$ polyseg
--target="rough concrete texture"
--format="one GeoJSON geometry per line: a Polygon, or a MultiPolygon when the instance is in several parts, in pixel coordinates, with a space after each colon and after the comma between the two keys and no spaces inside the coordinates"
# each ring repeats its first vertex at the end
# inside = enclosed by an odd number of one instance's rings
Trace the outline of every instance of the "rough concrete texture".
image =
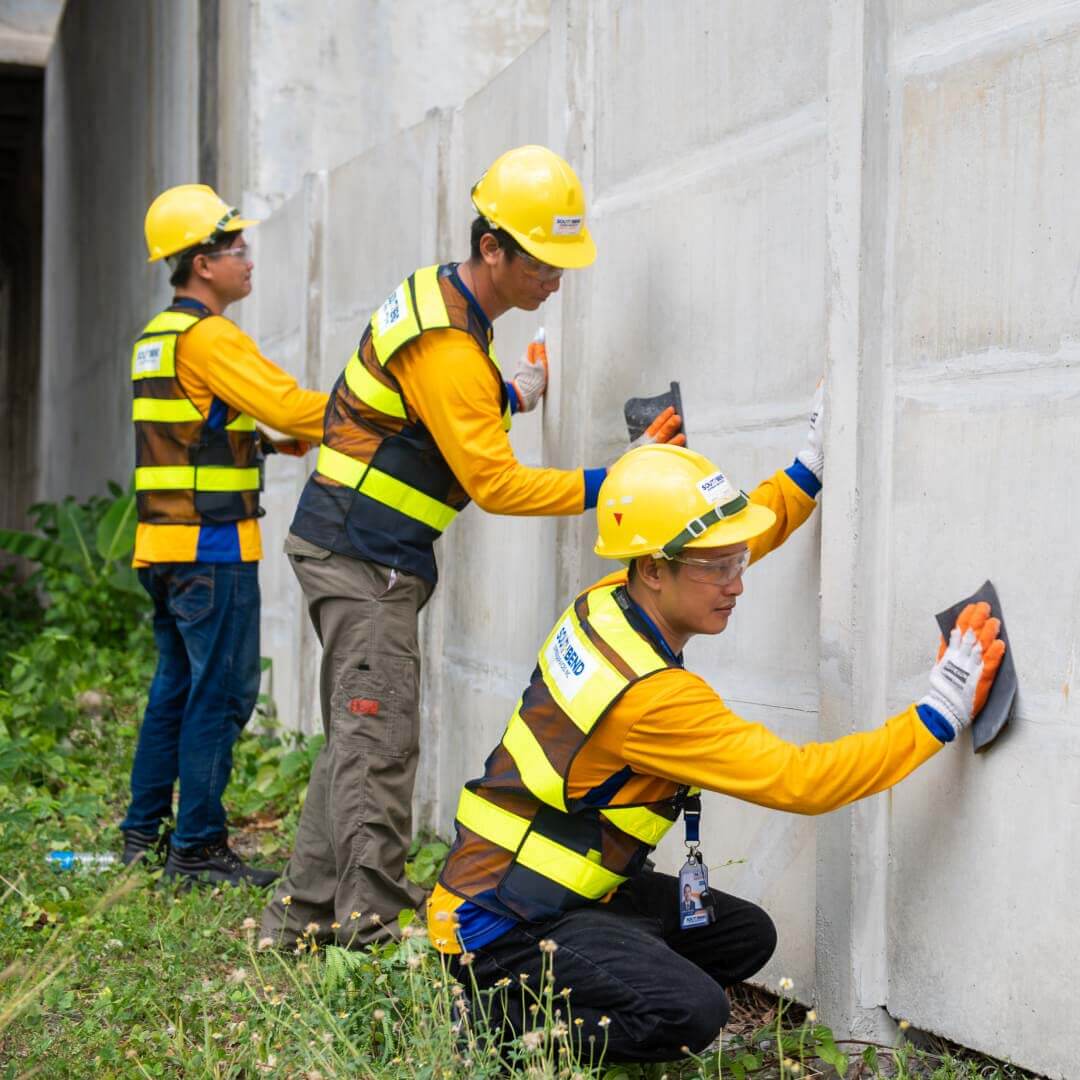
{"type": "MultiPolygon", "coordinates": [[[[498,353],[509,371],[538,323],[548,327],[553,379],[542,412],[517,419],[511,439],[525,461],[570,467],[607,462],[622,448],[621,401],[682,380],[691,441],[748,487],[789,461],[802,442],[807,401],[823,368],[828,379],[826,491],[818,518],[746,578],[746,592],[728,634],[690,645],[688,660],[741,713],[800,743],[869,728],[923,694],[937,636],[932,614],[991,576],[1006,605],[1022,692],[1010,732],[978,759],[964,736],[891,793],[811,822],[711,796],[705,807],[705,846],[717,886],[762,901],[780,925],[780,949],[764,980],[786,975],[837,1029],[888,1036],[893,1016],[1056,1077],[1075,1076],[1080,1027],[1068,993],[1080,937],[1072,911],[1078,881],[1077,704],[1076,418],[1076,227],[1071,208],[1080,5],[1064,0],[838,0],[809,4],[683,5],[679,16],[642,0],[600,5],[556,2],[547,32],[462,106],[403,118],[383,139],[290,196],[257,233],[258,297],[245,316],[269,353],[326,389],[344,365],[372,308],[416,265],[466,254],[469,186],[497,152],[527,140],[543,141],[569,156],[585,181],[600,258],[535,315],[509,314],[497,324],[498,353]]],[[[495,519],[472,507],[439,543],[443,580],[424,616],[424,756],[416,803],[422,820],[446,830],[461,780],[479,772],[529,674],[542,636],[576,589],[598,576],[591,519],[495,519]]],[[[289,572],[275,552],[302,474],[288,463],[271,474],[265,637],[283,715],[313,728],[315,650],[289,572]]],[[[71,394],[55,403],[55,416],[82,430],[71,394]]],[[[682,857],[675,839],[661,853],[670,868],[682,857]]],[[[56,454],[57,470],[88,455],[56,454]]]]}
{"type": "MultiPolygon", "coordinates": [[[[621,401],[681,379],[693,445],[716,458],[746,487],[788,462],[802,440],[805,405],[819,372],[829,371],[829,485],[823,515],[747,578],[747,593],[727,635],[691,644],[687,659],[743,714],[800,743],[871,727],[925,691],[937,609],[991,575],[1006,598],[1023,689],[1012,733],[978,760],[964,738],[891,793],[813,822],[710,796],[706,805],[707,849],[718,886],[762,901],[780,924],[781,947],[764,980],[787,974],[838,1028],[888,1037],[892,1015],[1053,1075],[1068,1076],[1079,1029],[1061,990],[1078,943],[1066,910],[1075,882],[1077,805],[1069,778],[1076,761],[1072,613],[1080,596],[1068,544],[1078,525],[1068,497],[1078,384],[1073,373],[1075,253],[1061,148],[1074,142],[1076,6],[867,4],[852,0],[796,10],[778,3],[731,11],[704,4],[682,22],[641,3],[556,6],[550,32],[462,107],[401,132],[328,176],[328,227],[347,215],[379,255],[359,261],[327,242],[325,378],[337,374],[366,315],[409,267],[465,252],[469,184],[501,149],[539,140],[566,152],[586,180],[600,259],[535,316],[509,315],[497,325],[498,351],[509,368],[538,322],[548,325],[554,372],[543,415],[519,418],[512,437],[523,460],[567,466],[608,461],[622,446],[621,401]],[[1008,523],[1037,507],[1047,508],[1038,539],[1008,523]],[[1044,588],[1025,589],[1037,564],[1055,567],[1044,588]]],[[[504,520],[471,509],[440,543],[443,581],[425,616],[425,756],[417,809],[445,830],[461,780],[478,772],[531,670],[537,645],[562,603],[602,569],[590,553],[593,522],[504,520]]],[[[683,857],[675,837],[660,852],[669,868],[683,857]]]]}
{"type": "Polygon", "coordinates": [[[486,84],[547,28],[549,0],[488,1],[433,5],[422,0],[324,0],[316,4],[282,0],[253,0],[245,4],[222,4],[222,63],[229,64],[238,53],[247,56],[245,93],[256,106],[248,113],[251,122],[233,133],[245,146],[226,148],[226,154],[246,154],[247,190],[266,207],[272,207],[298,189],[305,172],[337,166],[421,120],[429,108],[454,105],[486,84]]]}
{"type": "Polygon", "coordinates": [[[42,67],[46,64],[56,25],[62,9],[64,0],[1,0],[0,5],[0,63],[42,67]]]}
{"type": "Polygon", "coordinates": [[[123,0],[98,0],[66,5],[46,71],[43,320],[39,484],[45,498],[100,493],[109,478],[126,483],[133,461],[130,385],[130,347],[141,328],[168,300],[167,272],[159,266],[147,267],[142,225],[147,205],[164,187],[192,180],[196,170],[196,28],[180,5],[163,0],[133,6],[123,0]],[[123,40],[133,65],[115,63],[115,42],[123,40]]]}

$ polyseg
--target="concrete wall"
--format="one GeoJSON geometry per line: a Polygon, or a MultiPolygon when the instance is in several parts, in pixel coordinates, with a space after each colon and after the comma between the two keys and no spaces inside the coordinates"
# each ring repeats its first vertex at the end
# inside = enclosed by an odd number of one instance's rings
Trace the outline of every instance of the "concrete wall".
{"type": "MultiPolygon", "coordinates": [[[[508,23],[523,53],[499,75],[489,70],[466,102],[418,94],[395,114],[326,136],[351,103],[374,118],[387,99],[352,82],[318,114],[319,94],[270,92],[289,50],[262,61],[273,27],[336,73],[342,56],[320,51],[354,24],[328,7],[289,37],[288,5],[223,5],[219,16],[239,80],[219,109],[220,131],[238,133],[261,108],[261,136],[222,142],[222,173],[276,211],[255,233],[257,292],[238,317],[270,354],[312,385],[330,387],[373,308],[416,265],[465,255],[469,184],[501,149],[540,140],[567,154],[585,180],[600,256],[536,316],[508,315],[497,326],[498,353],[509,366],[541,320],[551,341],[552,383],[543,410],[518,420],[511,438],[524,461],[569,467],[606,462],[622,447],[621,401],[682,380],[691,441],[748,486],[789,461],[803,440],[805,406],[819,373],[828,373],[827,485],[820,514],[781,551],[753,570],[730,632],[690,646],[688,660],[737,710],[800,743],[871,727],[924,692],[936,635],[932,614],[991,576],[1005,601],[1023,691],[1010,731],[979,759],[963,737],[892,792],[814,821],[772,813],[716,797],[706,803],[707,852],[720,887],[763,902],[780,924],[781,946],[763,981],[787,975],[836,1027],[888,1038],[892,1015],[1054,1076],[1074,1076],[1080,1028],[1067,991],[1080,938],[1072,912],[1080,861],[1076,681],[1080,573],[1076,557],[1076,232],[1072,208],[1080,6],[1071,0],[825,0],[664,6],[633,0],[601,5],[561,0],[541,27],[530,4],[508,23]]],[[[157,295],[136,271],[142,210],[156,190],[196,161],[197,122],[187,105],[195,43],[178,25],[179,50],[154,65],[147,113],[93,46],[122,5],[97,3],[101,26],[72,0],[49,71],[46,225],[48,430],[72,431],[71,446],[50,444],[47,492],[92,489],[126,461],[126,343],[157,295]],[[102,264],[118,275],[113,306],[97,303],[102,264]],[[84,103],[102,95],[101,127],[88,130],[84,103]],[[94,326],[90,356],[74,339],[85,325],[94,326]]],[[[424,755],[417,799],[420,819],[446,830],[461,780],[476,774],[503,726],[556,612],[602,568],[591,555],[592,519],[494,519],[472,508],[440,543],[442,582],[424,617],[424,755]]],[[[269,472],[264,650],[275,658],[275,694],[285,718],[315,729],[317,649],[279,548],[306,466],[277,460],[269,472]]],[[[395,43],[379,86],[414,86],[435,45],[426,37],[414,53],[395,43]]],[[[163,4],[134,29],[153,49],[174,8],[163,4]]]]}
{"type": "Polygon", "coordinates": [[[221,98],[223,179],[241,182],[259,213],[276,206],[299,188],[304,173],[337,166],[421,120],[429,108],[455,105],[490,81],[546,29],[550,0],[486,0],[464,4],[431,4],[421,0],[329,0],[300,4],[292,0],[250,0],[246,4],[217,1],[220,12],[220,63],[227,92],[221,98]],[[230,82],[226,73],[237,64],[244,79],[230,82]]]}
{"type": "MultiPolygon", "coordinates": [[[[1071,1075],[1080,1029],[1064,988],[1080,943],[1069,899],[1077,890],[1077,604],[1075,436],[1080,387],[1075,374],[1076,229],[1069,209],[1080,7],[1063,2],[959,4],[841,0],[805,4],[689,5],[679,20],[642,1],[608,5],[556,4],[548,33],[464,105],[401,131],[326,176],[322,263],[309,262],[323,345],[318,369],[325,386],[340,370],[367,316],[400,277],[418,264],[465,254],[469,184],[502,148],[536,139],[567,153],[585,179],[600,256],[536,316],[507,315],[496,328],[500,355],[509,364],[541,321],[552,343],[552,384],[542,412],[518,420],[511,438],[524,461],[566,466],[607,461],[622,445],[621,401],[682,380],[692,443],[749,485],[788,462],[802,441],[806,404],[819,373],[828,372],[827,487],[820,515],[749,577],[736,620],[724,638],[692,643],[687,657],[738,711],[799,743],[872,727],[924,692],[936,634],[932,614],[991,576],[1006,603],[1023,691],[1011,731],[979,759],[964,737],[892,792],[813,822],[711,797],[705,806],[709,861],[745,860],[715,872],[716,885],[760,901],[777,917],[782,943],[763,981],[788,975],[838,1028],[888,1038],[893,1016],[1055,1076],[1071,1075]],[[363,260],[334,234],[343,219],[368,241],[363,260]]],[[[559,608],[602,568],[591,556],[592,520],[500,520],[471,509],[440,542],[442,582],[425,615],[425,751],[416,803],[422,819],[446,830],[461,780],[479,771],[532,667],[537,646],[559,608]]],[[[295,681],[307,722],[315,715],[310,672],[295,681]]],[[[297,226],[289,210],[264,225],[262,241],[297,226]]],[[[679,859],[677,841],[662,853],[669,867],[679,859]]]]}

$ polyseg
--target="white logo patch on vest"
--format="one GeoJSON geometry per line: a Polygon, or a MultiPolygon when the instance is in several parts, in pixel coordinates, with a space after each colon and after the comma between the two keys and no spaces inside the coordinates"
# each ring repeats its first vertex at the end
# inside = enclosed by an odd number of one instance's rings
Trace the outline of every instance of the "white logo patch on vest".
{"type": "Polygon", "coordinates": [[[581,231],[583,223],[583,217],[580,215],[554,215],[552,230],[553,235],[578,235],[581,231]]]}
{"type": "Polygon", "coordinates": [[[144,375],[154,373],[160,370],[163,345],[162,341],[152,341],[138,346],[135,353],[133,366],[135,375],[144,375]]]}
{"type": "Polygon", "coordinates": [[[726,503],[736,498],[737,494],[724,474],[719,471],[698,482],[697,486],[703,496],[710,504],[714,505],[726,503]]]}
{"type": "Polygon", "coordinates": [[[387,299],[379,309],[377,315],[377,322],[379,331],[384,332],[391,328],[404,317],[406,309],[405,286],[403,282],[387,299]]]}
{"type": "Polygon", "coordinates": [[[557,628],[546,651],[546,659],[549,672],[565,698],[569,701],[580,691],[597,669],[597,662],[582,644],[569,619],[565,619],[557,628]]]}

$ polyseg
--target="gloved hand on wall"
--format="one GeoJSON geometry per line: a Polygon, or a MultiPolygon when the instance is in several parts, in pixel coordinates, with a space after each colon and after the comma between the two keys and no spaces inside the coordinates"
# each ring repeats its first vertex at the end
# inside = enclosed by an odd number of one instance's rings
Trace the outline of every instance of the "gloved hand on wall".
{"type": "Polygon", "coordinates": [[[991,617],[989,603],[980,602],[966,606],[958,618],[947,645],[942,640],[937,662],[930,675],[930,692],[918,703],[930,707],[943,717],[956,734],[970,723],[985,704],[1005,652],[1005,642],[999,638],[1000,620],[991,617]]]}
{"type": "Polygon", "coordinates": [[[813,473],[819,483],[823,480],[824,455],[822,438],[824,405],[824,377],[818,382],[812,402],[809,420],[809,428],[806,445],[796,456],[797,460],[813,473]]]}
{"type": "Polygon", "coordinates": [[[546,391],[548,379],[548,363],[546,351],[544,329],[540,328],[534,340],[530,343],[524,356],[510,381],[518,399],[518,411],[528,412],[535,408],[546,391]]]}
{"type": "Polygon", "coordinates": [[[629,443],[628,450],[632,450],[644,445],[656,443],[669,443],[680,446],[685,445],[686,439],[681,430],[682,426],[682,418],[675,411],[673,406],[668,406],[652,421],[642,434],[629,443]]]}

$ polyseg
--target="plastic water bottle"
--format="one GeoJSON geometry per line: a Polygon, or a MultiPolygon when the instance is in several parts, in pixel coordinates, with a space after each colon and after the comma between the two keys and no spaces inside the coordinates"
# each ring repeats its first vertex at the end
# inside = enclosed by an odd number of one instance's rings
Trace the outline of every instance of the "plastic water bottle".
{"type": "Polygon", "coordinates": [[[90,870],[99,872],[119,862],[117,854],[110,852],[92,852],[63,850],[49,852],[46,857],[46,862],[55,870],[90,870]]]}

